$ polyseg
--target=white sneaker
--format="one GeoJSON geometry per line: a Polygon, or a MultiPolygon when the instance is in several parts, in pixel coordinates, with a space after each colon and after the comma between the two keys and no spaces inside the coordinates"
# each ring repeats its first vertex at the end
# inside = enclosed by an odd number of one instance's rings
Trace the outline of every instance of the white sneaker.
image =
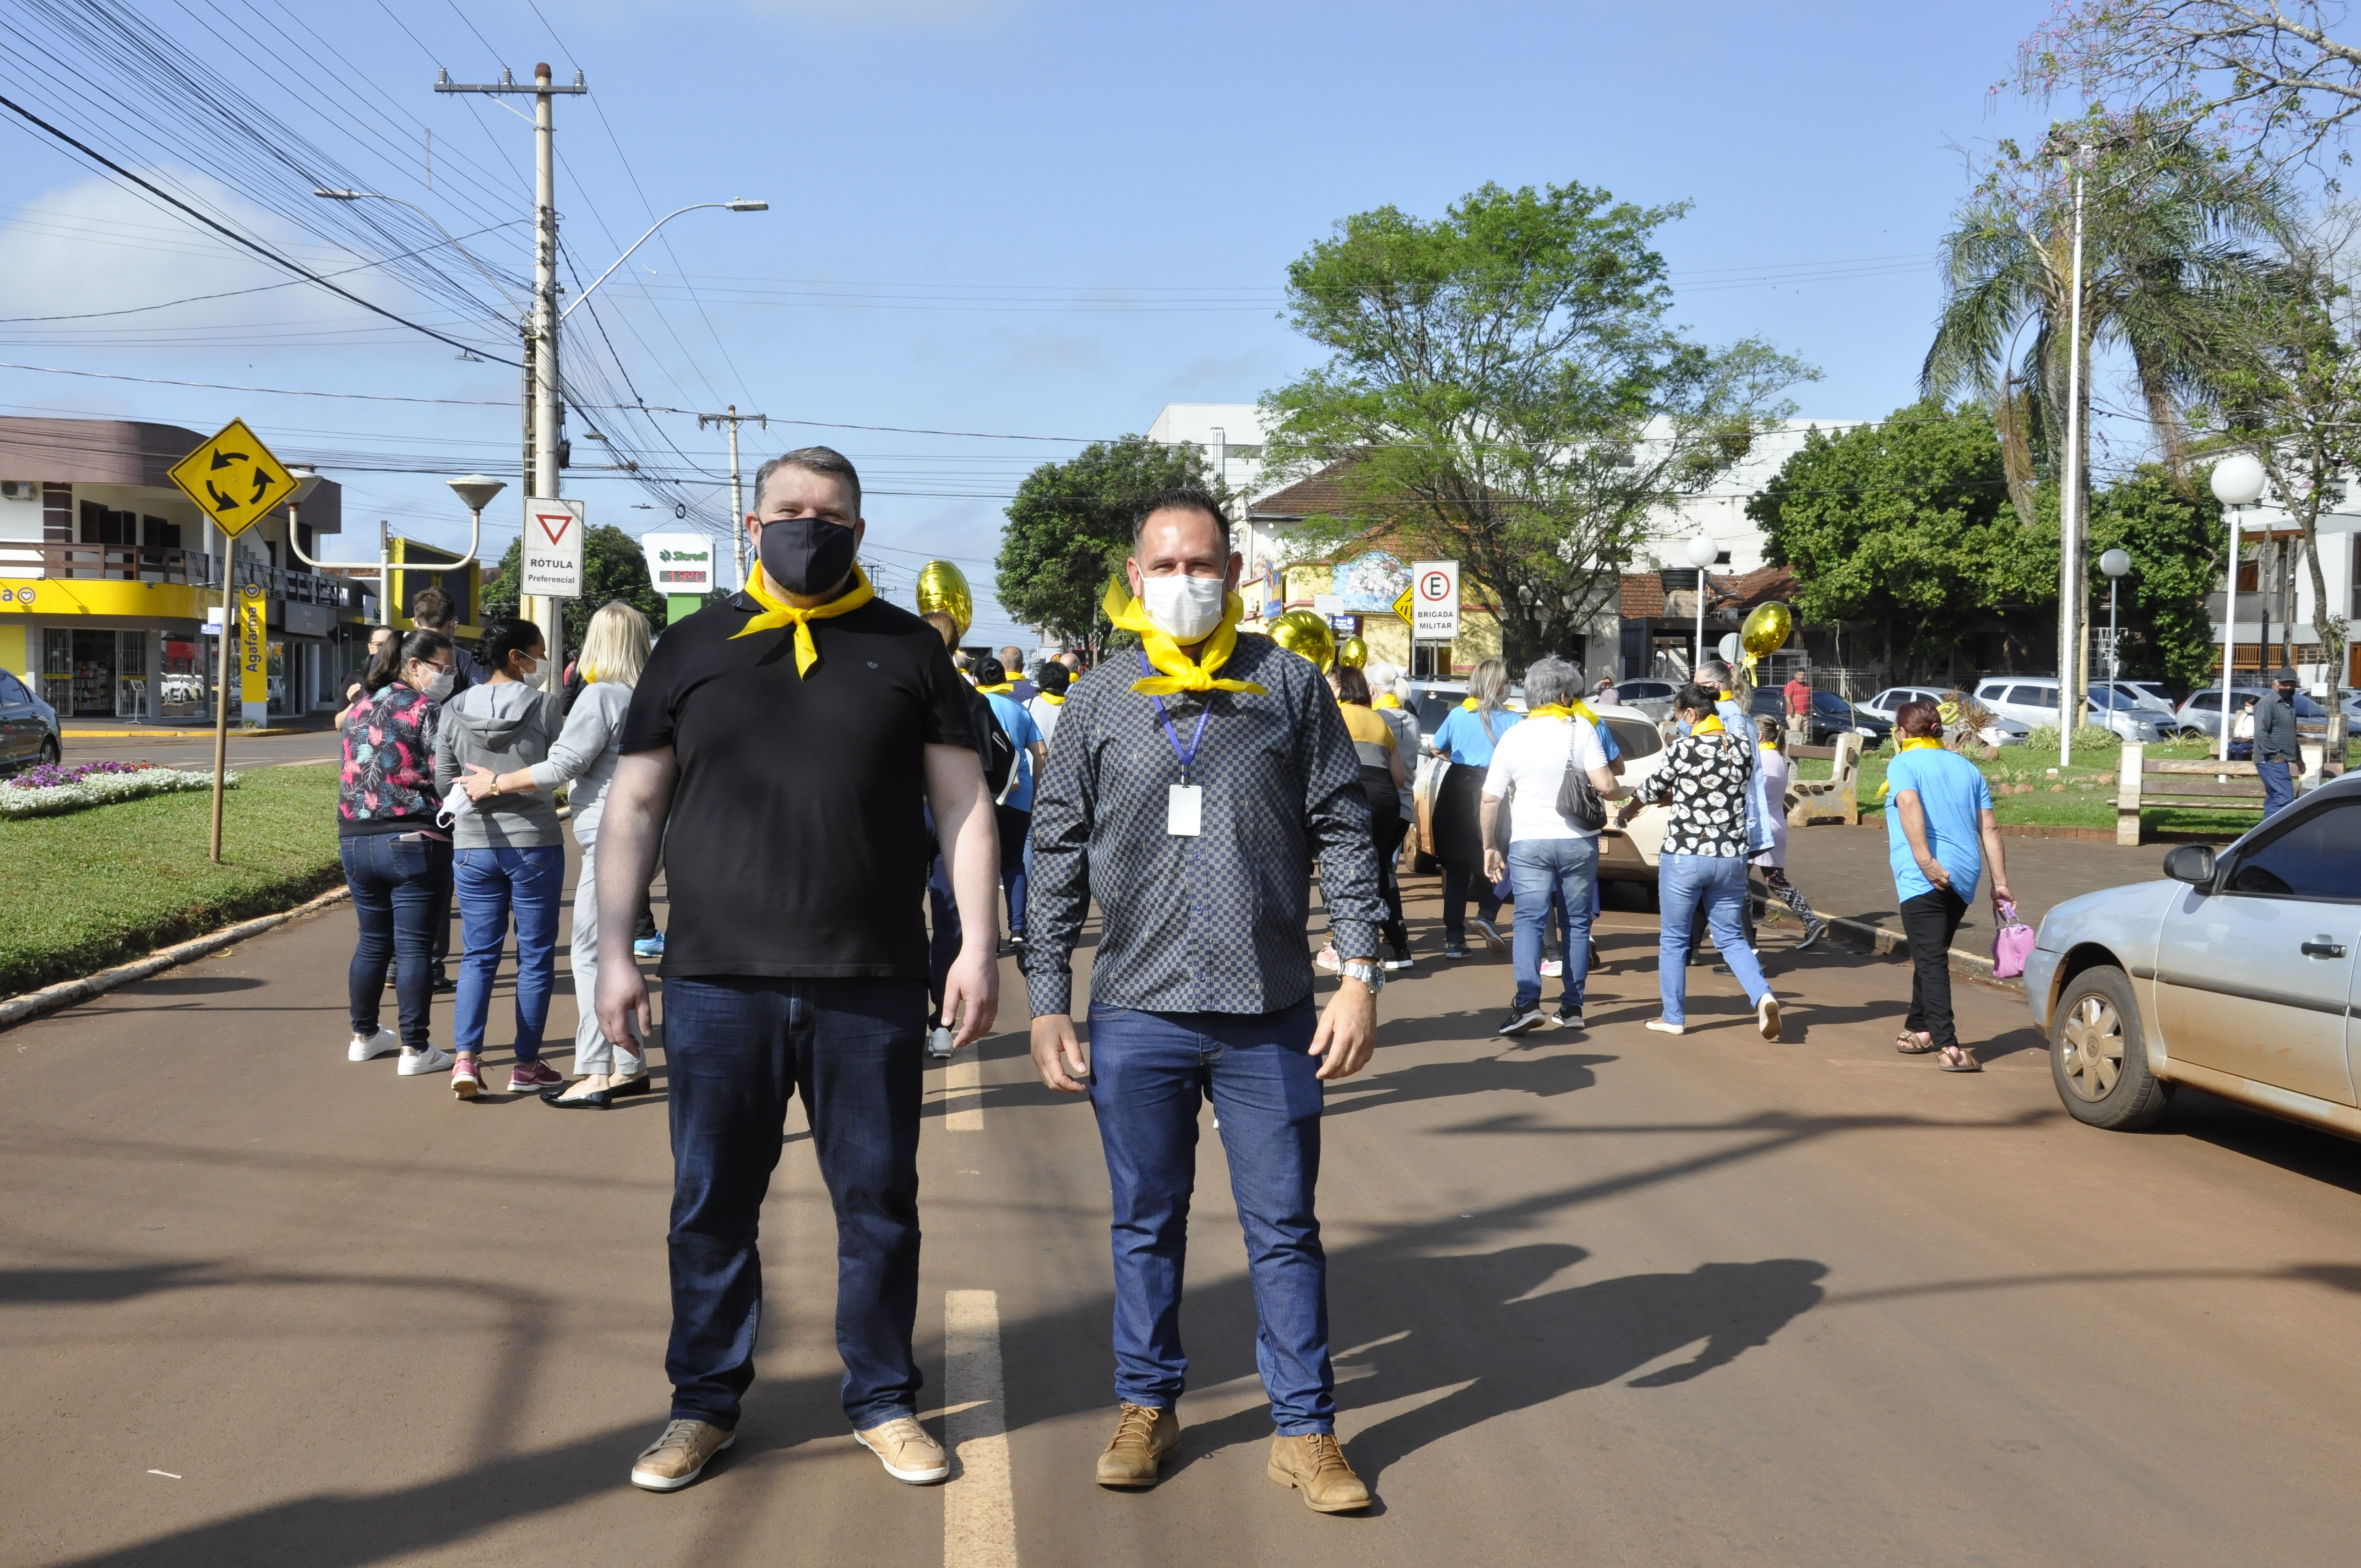
{"type": "Polygon", "coordinates": [[[398,1036],[391,1031],[381,1027],[372,1036],[355,1035],[348,1045],[348,1061],[362,1062],[399,1051],[401,1047],[398,1036]]]}
{"type": "Polygon", "coordinates": [[[947,1027],[939,1025],[928,1032],[926,1042],[926,1052],[930,1058],[938,1060],[950,1060],[954,1055],[954,1036],[952,1031],[947,1027]]]}
{"type": "Polygon", "coordinates": [[[430,1045],[425,1050],[418,1052],[404,1051],[397,1068],[398,1076],[416,1076],[446,1071],[452,1067],[456,1059],[452,1053],[430,1045]]]}
{"type": "Polygon", "coordinates": [[[1775,996],[1766,992],[1758,1004],[1757,1013],[1759,1033],[1764,1040],[1774,1042],[1781,1038],[1782,1024],[1780,1005],[1775,996]]]}
{"type": "Polygon", "coordinates": [[[1646,1021],[1645,1028],[1651,1031],[1677,1036],[1684,1035],[1686,1031],[1685,1024],[1673,1023],[1660,1017],[1646,1021]]]}
{"type": "Polygon", "coordinates": [[[1563,975],[1563,961],[1556,959],[1545,959],[1540,963],[1539,971],[1543,978],[1557,978],[1563,975]]]}

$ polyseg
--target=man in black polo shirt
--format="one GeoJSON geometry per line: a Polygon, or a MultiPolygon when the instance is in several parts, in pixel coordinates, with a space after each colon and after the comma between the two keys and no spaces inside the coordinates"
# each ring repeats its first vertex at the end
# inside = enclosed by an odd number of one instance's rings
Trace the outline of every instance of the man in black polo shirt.
{"type": "Polygon", "coordinates": [[[600,829],[598,1017],[617,1040],[652,1023],[646,989],[630,951],[631,921],[662,840],[672,908],[663,967],[675,1189],[668,1242],[675,1320],[665,1365],[675,1388],[670,1423],[633,1465],[631,1481],[653,1491],[686,1486],[731,1439],[752,1368],[763,1293],[756,1233],[791,1094],[803,1098],[839,1229],[837,1342],[846,1367],[841,1400],[857,1436],[898,1480],[923,1484],[949,1475],[945,1453],[915,1420],[921,1378],[911,1349],[919,1259],[916,1168],[928,970],[923,902],[929,859],[922,809],[932,809],[965,937],[945,984],[944,1011],[963,1047],[989,1030],[997,1010],[996,833],[970,729],[969,694],[935,631],[913,615],[878,600],[853,561],[862,534],[858,475],[839,453],[814,446],[773,460],[759,470],[747,526],[763,565],[745,590],[667,629],[637,685],[600,829]]]}

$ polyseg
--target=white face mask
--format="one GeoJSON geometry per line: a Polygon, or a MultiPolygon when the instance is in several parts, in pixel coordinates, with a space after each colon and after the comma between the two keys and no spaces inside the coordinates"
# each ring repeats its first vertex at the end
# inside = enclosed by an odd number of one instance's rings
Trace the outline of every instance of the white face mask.
{"type": "Polygon", "coordinates": [[[1191,643],[1207,636],[1219,625],[1224,609],[1227,591],[1224,578],[1180,575],[1166,576],[1143,576],[1143,597],[1147,616],[1159,629],[1180,643],[1191,643]]]}

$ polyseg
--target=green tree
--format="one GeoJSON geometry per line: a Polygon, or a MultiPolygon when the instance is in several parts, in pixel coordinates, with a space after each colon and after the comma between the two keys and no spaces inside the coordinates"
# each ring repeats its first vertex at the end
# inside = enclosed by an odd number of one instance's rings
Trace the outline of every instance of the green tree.
{"type": "Polygon", "coordinates": [[[1784,389],[1816,373],[1753,339],[1718,351],[1686,341],[1668,320],[1672,295],[1652,236],[1685,207],[1642,208],[1575,182],[1539,190],[1484,185],[1430,223],[1389,207],[1351,215],[1288,269],[1290,324],[1332,354],[1326,364],[1263,398],[1272,423],[1265,460],[1279,478],[1338,464],[1345,499],[1336,514],[1303,523],[1290,552],[1316,556],[1375,533],[1398,554],[1451,558],[1500,606],[1505,654],[1521,664],[1552,650],[1575,651],[1665,507],[1706,487],[1745,455],[1754,435],[1785,412],[1784,389]]]}
{"type": "Polygon", "coordinates": [[[2193,491],[2176,483],[2159,464],[2145,465],[2094,496],[2091,523],[2091,589],[2100,608],[2093,626],[2103,626],[2107,580],[2096,566],[2097,556],[2118,545],[2131,554],[2132,567],[2120,585],[2121,665],[2125,676],[2158,678],[2191,689],[2207,684],[2217,667],[2218,653],[2204,600],[2219,582],[2226,537],[2219,506],[2208,492],[2193,491]]]}
{"type": "MultiPolygon", "coordinates": [[[[584,534],[584,593],[564,600],[567,652],[579,649],[592,615],[609,601],[620,600],[640,610],[649,620],[652,630],[661,630],[666,620],[665,598],[654,591],[642,544],[629,533],[609,525],[588,528],[584,534]]],[[[481,607],[486,617],[517,615],[520,598],[521,543],[512,541],[500,563],[498,579],[484,584],[481,607]]]]}
{"type": "Polygon", "coordinates": [[[1850,622],[1869,630],[1892,676],[1942,665],[1975,622],[2004,608],[2055,602],[2059,543],[2054,504],[2037,509],[2035,526],[2026,528],[2010,510],[2001,449],[1987,409],[1971,403],[1951,411],[1930,400],[1895,411],[1883,422],[1828,434],[1815,430],[1747,510],[1765,533],[1767,560],[1793,568],[1798,584],[1795,609],[1802,622],[1850,622]]]}
{"type": "Polygon", "coordinates": [[[1201,450],[1191,444],[1166,444],[1129,434],[1119,441],[1092,444],[1069,460],[1042,464],[1027,476],[1008,508],[995,569],[994,598],[1016,619],[1061,641],[1081,643],[1095,659],[1110,629],[1101,605],[1109,579],[1130,552],[1132,522],[1140,501],[1164,488],[1195,485],[1220,492],[1201,450]]]}

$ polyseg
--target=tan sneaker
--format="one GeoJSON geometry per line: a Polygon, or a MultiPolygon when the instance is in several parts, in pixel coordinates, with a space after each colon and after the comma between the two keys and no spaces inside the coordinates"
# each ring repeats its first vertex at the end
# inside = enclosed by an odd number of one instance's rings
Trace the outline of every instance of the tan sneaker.
{"type": "Polygon", "coordinates": [[[902,1416],[854,1433],[856,1441],[879,1457],[885,1471],[896,1480],[914,1485],[939,1483],[949,1477],[950,1466],[947,1453],[913,1416],[902,1416]]]}
{"type": "Polygon", "coordinates": [[[1096,1482],[1104,1487],[1144,1488],[1156,1485],[1162,1458],[1177,1446],[1180,1431],[1177,1413],[1124,1402],[1119,1407],[1118,1425],[1108,1447],[1097,1462],[1096,1482]]]}
{"type": "Polygon", "coordinates": [[[1775,996],[1766,992],[1757,1006],[1758,1030],[1765,1041],[1775,1042],[1781,1038],[1782,1021],[1780,1005],[1775,996]]]}
{"type": "Polygon", "coordinates": [[[1357,1510],[1370,1506],[1371,1497],[1366,1486],[1350,1468],[1334,1434],[1320,1433],[1297,1436],[1275,1435],[1267,1471],[1269,1479],[1301,1491],[1308,1507],[1318,1512],[1330,1513],[1357,1510]]]}
{"type": "Polygon", "coordinates": [[[656,1441],[639,1455],[631,1473],[631,1483],[647,1490],[664,1492],[679,1489],[694,1482],[715,1455],[732,1445],[735,1433],[699,1420],[673,1420],[656,1441]]]}

